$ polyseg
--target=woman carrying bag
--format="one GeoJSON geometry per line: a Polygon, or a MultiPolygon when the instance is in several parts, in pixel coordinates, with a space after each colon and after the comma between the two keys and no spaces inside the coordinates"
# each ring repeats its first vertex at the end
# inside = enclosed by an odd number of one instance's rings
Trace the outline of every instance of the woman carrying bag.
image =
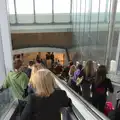
{"type": "Polygon", "coordinates": [[[92,84],[93,80],[94,82],[95,75],[95,71],[93,61],[89,60],[86,64],[85,66],[80,73],[80,74],[77,79],[76,84],[77,86],[81,86],[82,90],[82,95],[84,99],[90,102],[90,95],[91,89],[90,88],[92,84]]]}

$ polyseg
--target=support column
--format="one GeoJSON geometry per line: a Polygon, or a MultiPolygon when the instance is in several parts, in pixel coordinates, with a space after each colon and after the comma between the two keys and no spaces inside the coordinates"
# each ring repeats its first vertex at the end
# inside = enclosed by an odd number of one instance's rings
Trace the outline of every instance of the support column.
{"type": "Polygon", "coordinates": [[[116,16],[117,2],[119,0],[113,0],[112,3],[112,12],[110,22],[109,32],[108,39],[107,47],[106,60],[106,64],[109,69],[110,64],[111,56],[113,41],[114,34],[115,20],[116,16]]]}
{"type": "Polygon", "coordinates": [[[8,17],[7,4],[6,0],[0,0],[0,71],[3,71],[2,74],[3,72],[3,75],[1,79],[0,80],[4,78],[4,77],[9,71],[13,69],[12,60],[12,47],[11,42],[10,29],[9,29],[10,27],[8,17]]]}
{"type": "Polygon", "coordinates": [[[119,67],[120,63],[119,65],[120,60],[119,62],[120,58],[120,33],[119,31],[118,43],[116,55],[116,71],[115,71],[117,75],[117,72],[120,72],[120,67],[119,69],[120,65],[119,67]]]}

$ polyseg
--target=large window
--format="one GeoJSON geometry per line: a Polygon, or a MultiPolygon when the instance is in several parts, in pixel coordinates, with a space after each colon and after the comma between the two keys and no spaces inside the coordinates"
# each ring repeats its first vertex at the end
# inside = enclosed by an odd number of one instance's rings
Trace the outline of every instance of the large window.
{"type": "Polygon", "coordinates": [[[70,13],[70,4],[71,0],[54,0],[54,13],[70,13]]]}
{"type": "Polygon", "coordinates": [[[117,8],[117,12],[120,12],[120,0],[118,0],[117,8]]]}
{"type": "Polygon", "coordinates": [[[81,13],[87,13],[89,8],[89,1],[87,0],[81,0],[81,13]]]}
{"type": "Polygon", "coordinates": [[[52,13],[52,0],[35,0],[35,10],[36,14],[45,14],[52,13]]]}
{"type": "Polygon", "coordinates": [[[17,15],[18,14],[33,14],[33,0],[16,0],[17,15]]]}
{"type": "Polygon", "coordinates": [[[92,0],[92,12],[94,13],[99,12],[105,12],[106,8],[106,0],[92,0]],[[100,3],[100,7],[99,9],[99,5],[100,3]],[[100,11],[99,10],[100,8],[100,11]]]}

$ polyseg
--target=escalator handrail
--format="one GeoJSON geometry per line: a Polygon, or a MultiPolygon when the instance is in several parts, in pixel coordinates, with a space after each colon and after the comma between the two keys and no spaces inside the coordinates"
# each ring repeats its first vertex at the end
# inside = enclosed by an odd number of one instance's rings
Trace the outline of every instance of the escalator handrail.
{"type": "Polygon", "coordinates": [[[57,84],[61,89],[65,90],[69,98],[70,97],[72,99],[73,105],[77,108],[80,113],[82,112],[82,114],[86,120],[109,120],[109,119],[95,108],[80,96],[69,87],[67,86],[69,85],[67,85],[57,77],[54,75],[55,76],[55,80],[57,84]],[[84,110],[83,109],[82,111],[79,106],[82,105],[82,106],[84,110]],[[85,109],[87,111],[87,114],[90,114],[88,115],[86,115],[86,114],[85,110],[84,112],[85,109]]]}

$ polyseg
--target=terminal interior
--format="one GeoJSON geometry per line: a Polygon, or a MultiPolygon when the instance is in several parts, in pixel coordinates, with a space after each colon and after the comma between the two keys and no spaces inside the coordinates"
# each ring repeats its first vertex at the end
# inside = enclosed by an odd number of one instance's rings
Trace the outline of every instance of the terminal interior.
{"type": "MultiPolygon", "coordinates": [[[[63,68],[69,65],[69,61],[72,61],[75,66],[78,62],[84,66],[88,60],[92,60],[95,66],[104,65],[107,67],[108,71],[107,77],[110,79],[114,88],[114,93],[107,92],[107,101],[112,103],[115,109],[117,98],[117,93],[120,89],[120,25],[120,0],[0,0],[0,65],[0,88],[4,82],[6,76],[9,72],[13,70],[13,65],[14,57],[18,56],[22,60],[24,65],[27,66],[29,61],[36,61],[37,54],[47,68],[46,54],[54,53],[54,61],[63,68]]],[[[59,89],[65,90],[68,96],[72,100],[72,104],[71,108],[64,108],[62,111],[62,115],[63,115],[61,119],[66,120],[109,120],[108,116],[105,115],[95,108],[91,103],[86,100],[80,95],[73,90],[67,83],[68,79],[59,77],[56,70],[50,69],[53,73],[55,78],[56,83],[59,89]]],[[[21,119],[17,115],[17,111],[16,109],[18,105],[17,100],[13,96],[10,88],[0,93],[0,120],[17,120],[21,119]]]]}

